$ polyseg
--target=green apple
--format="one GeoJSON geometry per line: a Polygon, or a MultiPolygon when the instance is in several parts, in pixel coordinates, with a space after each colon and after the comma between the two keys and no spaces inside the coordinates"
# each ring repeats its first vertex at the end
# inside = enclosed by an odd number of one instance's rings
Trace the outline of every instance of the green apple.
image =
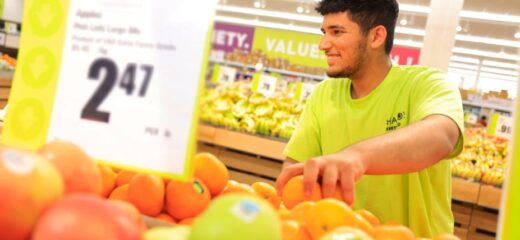
{"type": "Polygon", "coordinates": [[[372,240],[373,238],[363,231],[359,229],[351,227],[343,226],[344,227],[339,227],[330,232],[319,239],[321,240],[372,240]]]}
{"type": "Polygon", "coordinates": [[[212,201],[212,202],[204,213],[198,217],[192,228],[189,240],[263,240],[267,239],[272,240],[281,240],[281,224],[276,212],[267,201],[258,197],[252,195],[236,194],[230,194],[221,196],[212,201]]]}
{"type": "Polygon", "coordinates": [[[187,240],[190,234],[191,229],[189,226],[179,225],[178,226],[172,227],[159,227],[153,228],[145,232],[144,236],[143,237],[144,240],[187,240]]]}

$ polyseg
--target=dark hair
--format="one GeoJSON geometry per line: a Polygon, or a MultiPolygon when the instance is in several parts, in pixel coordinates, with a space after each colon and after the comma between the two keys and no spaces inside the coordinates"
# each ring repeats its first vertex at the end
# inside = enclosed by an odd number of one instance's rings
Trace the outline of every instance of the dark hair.
{"type": "Polygon", "coordinates": [[[383,25],[387,31],[387,36],[385,44],[385,51],[388,55],[393,47],[394,32],[399,10],[398,4],[396,0],[321,0],[315,9],[323,16],[332,13],[346,12],[346,13],[350,14],[351,20],[358,24],[360,26],[362,33],[366,35],[372,28],[379,25],[383,25]]]}

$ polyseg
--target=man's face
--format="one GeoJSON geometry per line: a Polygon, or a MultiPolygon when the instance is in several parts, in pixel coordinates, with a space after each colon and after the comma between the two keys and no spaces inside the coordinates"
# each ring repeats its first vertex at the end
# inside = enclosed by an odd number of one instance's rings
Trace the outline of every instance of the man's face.
{"type": "Polygon", "coordinates": [[[363,66],[367,56],[367,37],[363,35],[359,26],[359,25],[352,21],[345,12],[329,14],[324,16],[322,28],[324,35],[319,46],[326,54],[329,67],[326,74],[331,77],[347,77],[351,78],[356,75],[363,66]]]}

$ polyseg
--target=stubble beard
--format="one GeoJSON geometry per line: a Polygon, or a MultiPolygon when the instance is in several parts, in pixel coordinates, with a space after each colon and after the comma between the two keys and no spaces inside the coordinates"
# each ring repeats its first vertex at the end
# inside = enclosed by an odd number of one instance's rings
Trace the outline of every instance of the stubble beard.
{"type": "Polygon", "coordinates": [[[328,76],[332,78],[349,78],[351,79],[356,76],[365,63],[367,46],[366,39],[362,40],[358,45],[357,53],[353,62],[353,64],[346,66],[342,69],[339,71],[335,71],[327,70],[327,76],[328,76]]]}

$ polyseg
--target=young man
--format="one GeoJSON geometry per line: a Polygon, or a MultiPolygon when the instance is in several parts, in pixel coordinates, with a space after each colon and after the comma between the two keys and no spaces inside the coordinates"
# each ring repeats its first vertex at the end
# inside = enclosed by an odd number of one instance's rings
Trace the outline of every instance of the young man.
{"type": "Polygon", "coordinates": [[[277,181],[277,187],[279,192],[289,179],[297,175],[304,175],[304,192],[308,195],[314,182],[321,181],[324,198],[332,196],[336,185],[340,185],[345,201],[357,208],[363,208],[372,212],[383,221],[395,220],[411,228],[417,236],[428,237],[453,231],[453,216],[451,212],[451,183],[450,162],[443,159],[457,155],[462,149],[463,110],[459,91],[455,85],[447,81],[441,72],[426,67],[393,65],[389,56],[392,46],[398,7],[396,0],[322,0],[315,9],[324,16],[322,27],[324,35],[319,46],[326,54],[329,67],[327,73],[332,78],[319,84],[308,99],[299,125],[283,153],[288,157],[277,181]]]}

